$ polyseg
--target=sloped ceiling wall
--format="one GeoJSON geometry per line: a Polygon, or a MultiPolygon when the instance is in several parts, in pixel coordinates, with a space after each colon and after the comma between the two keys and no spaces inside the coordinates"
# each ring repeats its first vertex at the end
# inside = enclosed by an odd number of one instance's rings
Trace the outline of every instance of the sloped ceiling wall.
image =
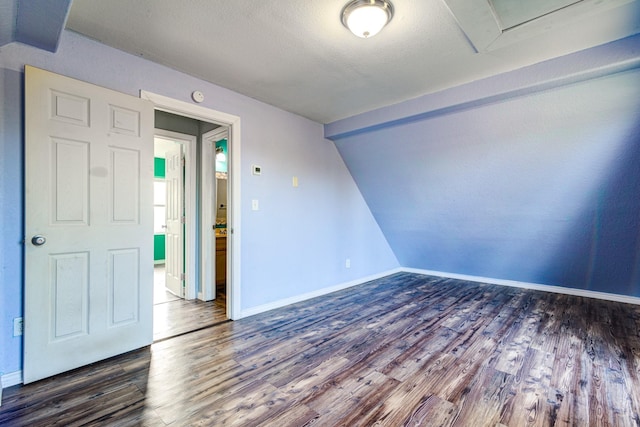
{"type": "Polygon", "coordinates": [[[334,141],[401,265],[407,267],[640,296],[640,53],[638,36],[578,54],[467,86],[464,93],[483,93],[483,97],[446,107],[419,110],[418,106],[446,105],[461,92],[444,92],[410,103],[401,104],[326,126],[324,133],[334,141]],[[499,88],[522,82],[532,74],[541,76],[537,84],[499,95],[499,88]],[[575,79],[574,67],[605,56],[607,63],[596,61],[580,72],[584,79],[575,79]]]}
{"type": "Polygon", "coordinates": [[[27,1],[9,0],[0,0],[0,47],[12,42],[19,42],[52,52],[57,50],[61,34],[64,29],[68,13],[72,0],[58,0],[54,2],[49,0],[31,0],[27,1]]]}

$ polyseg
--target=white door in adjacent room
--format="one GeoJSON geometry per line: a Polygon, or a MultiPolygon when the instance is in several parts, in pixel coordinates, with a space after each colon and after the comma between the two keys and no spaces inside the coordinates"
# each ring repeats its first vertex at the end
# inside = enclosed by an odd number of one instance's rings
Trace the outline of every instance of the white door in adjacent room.
{"type": "Polygon", "coordinates": [[[153,220],[153,105],[148,101],[28,66],[25,70],[25,242],[24,383],[30,382],[148,345],[152,342],[153,220]]]}
{"type": "Polygon", "coordinates": [[[176,143],[173,148],[166,152],[166,208],[165,212],[166,236],[165,287],[172,293],[182,298],[185,296],[184,283],[184,226],[185,222],[184,199],[184,159],[182,153],[182,145],[176,143]]]}

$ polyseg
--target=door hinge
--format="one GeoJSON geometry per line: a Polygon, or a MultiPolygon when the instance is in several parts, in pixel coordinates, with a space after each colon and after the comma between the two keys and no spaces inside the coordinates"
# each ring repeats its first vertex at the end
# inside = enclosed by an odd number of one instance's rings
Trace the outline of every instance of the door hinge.
{"type": "Polygon", "coordinates": [[[181,165],[184,167],[186,165],[186,161],[185,157],[182,157],[181,160],[181,165]]]}
{"type": "Polygon", "coordinates": [[[181,224],[186,224],[186,217],[184,216],[182,216],[180,220],[181,224]]]}
{"type": "MultiPolygon", "coordinates": [[[[186,277],[185,273],[181,273],[180,275],[180,279],[183,281],[187,280],[186,279],[186,277]]],[[[184,284],[183,285],[184,287],[184,284]]]]}

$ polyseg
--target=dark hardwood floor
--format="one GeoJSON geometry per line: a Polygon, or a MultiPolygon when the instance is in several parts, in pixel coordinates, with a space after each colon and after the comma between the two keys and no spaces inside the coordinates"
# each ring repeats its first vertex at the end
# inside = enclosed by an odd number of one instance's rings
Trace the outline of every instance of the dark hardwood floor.
{"type": "Polygon", "coordinates": [[[224,323],[155,343],[149,347],[26,386],[6,388],[0,412],[0,424],[15,426],[93,425],[196,426],[219,425],[258,426],[540,426],[640,426],[640,306],[404,273],[400,273],[350,289],[238,321],[224,323]]]}
{"type": "Polygon", "coordinates": [[[224,302],[217,298],[216,300],[207,302],[196,300],[185,300],[179,299],[172,301],[154,305],[154,316],[153,337],[154,341],[158,341],[193,331],[198,329],[207,328],[220,323],[227,321],[226,310],[226,306],[224,302]]]}
{"type": "Polygon", "coordinates": [[[157,265],[154,269],[154,313],[153,336],[154,342],[215,325],[227,321],[226,308],[226,291],[224,286],[216,286],[216,297],[215,301],[204,302],[197,300],[185,300],[178,297],[165,290],[164,265],[157,265]]]}

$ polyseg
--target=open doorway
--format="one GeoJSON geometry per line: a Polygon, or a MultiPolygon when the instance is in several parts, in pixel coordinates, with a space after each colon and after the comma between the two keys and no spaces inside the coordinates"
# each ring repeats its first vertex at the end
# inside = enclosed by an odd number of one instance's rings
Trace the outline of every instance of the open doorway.
{"type": "MultiPolygon", "coordinates": [[[[226,129],[228,133],[228,155],[227,160],[229,169],[227,185],[228,191],[227,213],[226,308],[226,318],[234,320],[241,318],[241,231],[239,226],[241,222],[240,196],[241,180],[241,145],[240,118],[236,116],[142,90],[139,97],[153,102],[156,112],[163,112],[200,121],[202,123],[212,124],[226,129]]],[[[199,170],[200,188],[197,213],[200,217],[198,232],[200,236],[204,235],[208,237],[199,241],[199,256],[189,265],[197,268],[198,298],[208,302],[214,299],[214,279],[203,273],[203,267],[211,264],[215,257],[212,236],[216,222],[205,222],[212,218],[202,213],[208,211],[213,215],[214,199],[210,196],[214,191],[213,169],[205,167],[199,170]]],[[[211,144],[198,144],[199,161],[211,164],[208,159],[213,159],[215,154],[211,144]]]]}
{"type": "MultiPolygon", "coordinates": [[[[214,253],[220,253],[220,243],[224,243],[224,254],[226,259],[226,239],[216,238],[217,234],[226,235],[226,216],[219,222],[220,226],[205,225],[202,221],[203,204],[218,205],[216,183],[202,179],[202,169],[209,169],[210,174],[215,176],[215,165],[208,166],[209,159],[202,160],[202,145],[210,143],[203,136],[212,132],[224,130],[228,136],[227,127],[213,123],[156,110],[155,117],[156,124],[154,162],[157,193],[154,202],[155,217],[154,249],[154,341],[208,327],[228,319],[226,290],[226,265],[218,269],[218,276],[225,276],[224,284],[218,279],[218,293],[215,289],[215,278],[210,279],[202,275],[202,258],[196,254],[207,252],[203,242],[213,239],[221,241],[213,247],[214,253]],[[204,190],[212,191],[212,198],[203,198],[204,190]],[[202,190],[196,194],[197,186],[202,190]],[[213,296],[209,290],[213,286],[213,296]]],[[[221,207],[226,211],[226,197],[221,207]]],[[[226,190],[219,196],[225,196],[226,190]]]]}

